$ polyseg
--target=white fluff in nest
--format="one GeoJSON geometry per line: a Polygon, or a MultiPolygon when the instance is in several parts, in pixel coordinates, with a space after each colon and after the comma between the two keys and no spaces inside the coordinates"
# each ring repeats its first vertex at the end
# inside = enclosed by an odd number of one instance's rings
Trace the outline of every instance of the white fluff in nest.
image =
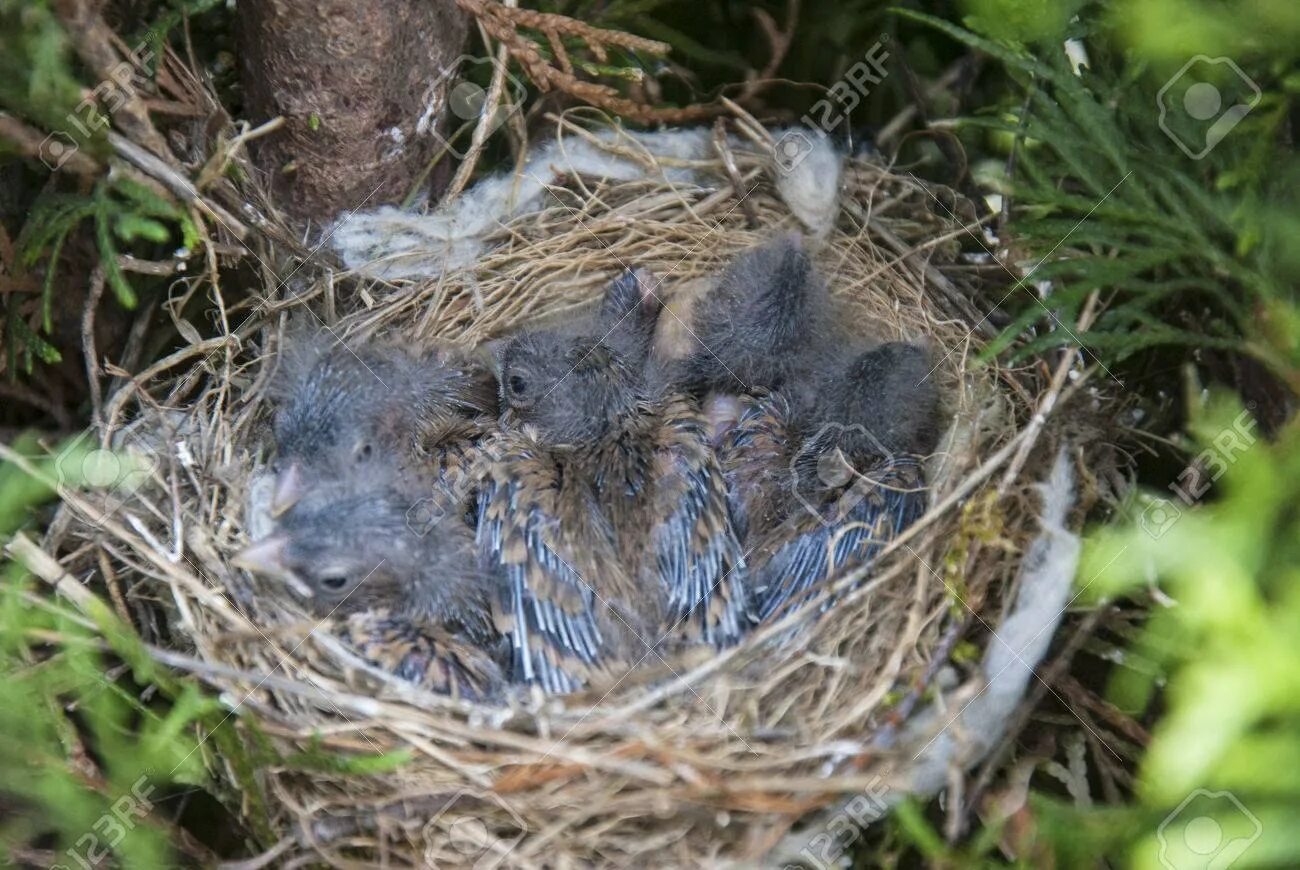
{"type": "Polygon", "coordinates": [[[777,149],[781,149],[781,142],[791,142],[799,146],[791,160],[775,160],[776,188],[795,216],[816,239],[825,238],[833,227],[839,211],[839,194],[844,156],[831,142],[829,137],[821,132],[804,129],[792,129],[777,135],[777,149]]]}
{"type": "Polygon", "coordinates": [[[1024,694],[1035,668],[1046,654],[1065,609],[1080,554],[1080,538],[1064,525],[1073,500],[1073,482],[1067,452],[1061,449],[1047,480],[1037,486],[1043,500],[1040,532],[1022,558],[1018,577],[1019,589],[1014,608],[990,640],[982,668],[985,686],[956,716],[936,708],[918,717],[908,728],[899,743],[925,742],[904,778],[911,792],[929,794],[945,786],[952,765],[965,767],[975,763],[996,745],[1024,694]]]}
{"type": "MultiPolygon", "coordinates": [[[[646,163],[610,152],[585,139],[576,137],[552,141],[534,151],[517,175],[512,171],[500,172],[483,179],[454,200],[426,215],[386,206],[368,212],[344,213],[329,231],[330,243],[348,268],[361,270],[372,276],[387,279],[436,277],[444,272],[472,265],[485,248],[483,237],[511,218],[547,207],[548,188],[559,175],[577,175],[617,181],[647,178],[651,154],[655,157],[698,160],[708,157],[710,145],[707,129],[692,129],[659,133],[622,133],[623,142],[647,153],[646,163]]],[[[693,182],[696,174],[687,168],[662,167],[663,177],[672,182],[693,182]]],[[[621,133],[610,130],[596,135],[607,142],[616,143],[621,133]]]]}
{"type": "MultiPolygon", "coordinates": [[[[712,133],[705,127],[657,132],[601,131],[595,136],[626,153],[615,153],[580,136],[551,141],[533,152],[519,172],[503,171],[481,180],[452,201],[426,214],[385,206],[367,212],[343,213],[325,234],[329,243],[349,268],[383,280],[432,278],[473,264],[486,249],[485,236],[510,219],[555,204],[547,201],[549,187],[560,175],[577,175],[619,182],[657,176],[674,183],[702,183],[696,170],[664,164],[663,160],[706,160],[713,156],[712,133]],[[634,159],[629,153],[643,154],[645,159],[634,159]]],[[[777,142],[793,136],[809,148],[787,167],[773,160],[777,190],[812,235],[823,238],[829,231],[838,212],[838,191],[843,158],[825,136],[807,131],[777,131],[777,142]]],[[[746,144],[733,136],[729,143],[740,151],[746,144]]]]}

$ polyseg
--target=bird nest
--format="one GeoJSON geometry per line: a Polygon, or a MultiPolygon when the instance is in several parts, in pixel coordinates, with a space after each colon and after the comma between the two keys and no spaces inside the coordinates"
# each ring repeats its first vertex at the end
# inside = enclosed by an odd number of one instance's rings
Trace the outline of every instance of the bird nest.
{"type": "MultiPolygon", "coordinates": [[[[271,448],[267,386],[288,321],[306,308],[342,336],[394,334],[414,342],[491,340],[523,322],[587,305],[629,263],[662,277],[673,321],[689,319],[689,301],[735,254],[797,224],[760,149],[699,162],[708,183],[669,182],[662,174],[619,183],[561,176],[540,211],[517,216],[491,234],[476,265],[423,282],[381,282],[307,265],[267,297],[230,304],[214,289],[220,334],[207,340],[182,327],[189,344],[123,382],[102,407],[102,444],[134,447],[155,457],[130,493],[71,491],[45,547],[71,576],[93,576],[160,658],[220,691],[243,735],[287,757],[298,751],[366,756],[401,751],[404,756],[368,766],[271,764],[252,775],[217,757],[209,768],[242,798],[251,829],[274,837],[277,860],[424,866],[622,866],[646,857],[655,866],[750,865],[779,847],[802,818],[858,794],[855,826],[877,813],[881,789],[925,788],[907,770],[944,723],[914,738],[910,723],[954,692],[972,697],[988,680],[971,645],[985,646],[1012,606],[1021,559],[1039,531],[1039,499],[1031,485],[1051,463],[1041,414],[1067,379],[1036,366],[1009,373],[975,359],[992,331],[979,312],[1008,275],[987,257],[974,209],[958,195],[860,157],[846,163],[835,226],[813,248],[815,261],[852,322],[865,333],[929,343],[943,397],[946,433],[926,467],[931,490],[928,512],[869,566],[837,580],[846,597],[824,615],[814,601],[728,650],[646,660],[621,680],[581,694],[547,698],[521,690],[499,705],[480,705],[428,692],[367,663],[284,589],[233,569],[229,559],[250,541],[250,513],[271,448]]],[[[970,763],[958,747],[942,764],[970,763]]]]}

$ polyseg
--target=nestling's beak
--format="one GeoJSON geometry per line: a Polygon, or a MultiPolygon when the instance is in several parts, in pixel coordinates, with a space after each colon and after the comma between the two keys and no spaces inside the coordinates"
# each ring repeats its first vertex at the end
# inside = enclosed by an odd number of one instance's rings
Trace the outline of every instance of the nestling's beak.
{"type": "Polygon", "coordinates": [[[651,314],[657,313],[663,305],[663,293],[660,289],[660,282],[649,269],[642,267],[636,267],[631,271],[639,291],[640,303],[645,312],[651,314]]]}
{"type": "Polygon", "coordinates": [[[476,350],[480,360],[489,368],[494,376],[498,379],[502,376],[503,353],[509,341],[508,337],[483,342],[476,350]]]}
{"type": "Polygon", "coordinates": [[[231,561],[232,565],[255,574],[281,580],[300,596],[306,598],[314,597],[312,590],[298,578],[288,566],[286,561],[287,539],[279,535],[271,535],[254,543],[236,555],[231,561]]]}
{"type": "Polygon", "coordinates": [[[236,555],[232,560],[233,565],[256,574],[275,576],[287,572],[286,555],[287,540],[280,535],[271,535],[254,543],[236,555]]]}
{"type": "Polygon", "coordinates": [[[729,432],[737,423],[741,415],[741,410],[739,398],[733,395],[726,395],[712,392],[706,399],[704,405],[704,410],[708,426],[710,442],[716,447],[721,445],[729,432]]]}
{"type": "Polygon", "coordinates": [[[299,501],[303,494],[304,488],[302,471],[299,462],[291,462],[289,467],[277,476],[271,503],[271,515],[277,518],[299,501]]]}

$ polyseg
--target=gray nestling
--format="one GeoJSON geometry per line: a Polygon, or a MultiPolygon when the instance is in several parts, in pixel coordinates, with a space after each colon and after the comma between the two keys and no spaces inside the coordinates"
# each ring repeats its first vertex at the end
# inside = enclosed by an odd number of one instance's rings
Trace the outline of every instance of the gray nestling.
{"type": "Polygon", "coordinates": [[[785,235],[741,253],[723,272],[711,290],[694,303],[692,330],[697,342],[693,352],[677,366],[676,381],[701,400],[712,393],[731,394],[751,392],[758,389],[783,389],[792,381],[808,384],[836,350],[837,328],[833,322],[828,290],[814,268],[798,235],[785,235]]]}
{"type": "Polygon", "coordinates": [[[236,566],[286,582],[293,590],[307,597],[310,608],[321,616],[390,609],[413,620],[443,626],[488,647],[498,640],[488,611],[492,584],[475,557],[472,533],[460,515],[448,515],[436,523],[417,509],[406,489],[396,486],[396,474],[375,478],[365,474],[321,483],[308,491],[278,518],[272,534],[248,547],[234,559],[236,566]]]}
{"type": "Polygon", "coordinates": [[[489,365],[465,351],[449,347],[419,352],[394,342],[374,341],[344,343],[324,331],[287,337],[273,385],[276,408],[273,425],[277,454],[274,466],[276,474],[272,510],[276,515],[288,509],[312,486],[367,467],[380,460],[440,475],[446,449],[458,453],[473,444],[491,424],[496,412],[496,382],[489,365]]]}
{"type": "Polygon", "coordinates": [[[806,596],[833,575],[869,562],[892,539],[924,513],[926,498],[920,458],[933,451],[937,437],[938,399],[931,380],[928,354],[916,345],[893,341],[864,352],[842,370],[822,373],[817,377],[814,406],[800,415],[780,390],[740,397],[732,425],[722,434],[719,452],[737,525],[750,557],[762,620],[806,596]]]}
{"type": "Polygon", "coordinates": [[[743,561],[730,519],[723,479],[707,440],[707,424],[696,403],[679,395],[660,396],[646,381],[645,370],[659,306],[644,272],[627,272],[608,286],[600,312],[590,320],[561,329],[526,331],[511,339],[501,351],[502,433],[493,448],[500,451],[482,491],[477,532],[480,556],[505,575],[496,610],[498,628],[511,639],[515,677],[557,693],[577,690],[596,674],[627,668],[644,658],[665,637],[720,646],[735,642],[748,627],[750,605],[743,561]]]}

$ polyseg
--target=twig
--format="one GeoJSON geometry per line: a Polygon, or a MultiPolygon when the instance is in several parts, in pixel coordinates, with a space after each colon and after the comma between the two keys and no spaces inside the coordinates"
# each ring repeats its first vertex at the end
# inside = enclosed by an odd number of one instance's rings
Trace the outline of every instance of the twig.
{"type": "Polygon", "coordinates": [[[298,844],[296,839],[291,837],[285,837],[278,842],[270,849],[258,855],[243,861],[229,862],[223,862],[217,865],[217,870],[259,870],[270,865],[290,848],[298,844]]]}
{"type": "Polygon", "coordinates": [[[525,27],[542,31],[551,45],[565,35],[581,38],[600,62],[607,61],[607,48],[613,46],[659,56],[666,54],[672,49],[668,44],[619,31],[597,28],[567,16],[515,8],[490,0],[455,0],[458,6],[470,13],[491,36],[503,45],[533,83],[543,92],[558,90],[583,101],[639,123],[682,123],[714,116],[724,111],[720,104],[695,105],[678,108],[656,108],[624,97],[612,86],[578,79],[572,72],[555,66],[543,57],[536,44],[519,34],[518,28],[525,27]]]}
{"type": "Polygon", "coordinates": [[[1001,742],[989,752],[975,781],[969,789],[962,821],[967,821],[971,812],[976,809],[997,772],[1001,770],[1006,756],[1053,684],[1067,671],[1075,655],[1095,629],[1104,612],[1104,608],[1099,608],[1087,614],[1061,651],[1050,663],[1039,669],[1039,679],[1032,684],[1029,691],[1006,726],[1001,742]]]}
{"type": "Polygon", "coordinates": [[[118,615],[125,624],[131,624],[130,612],[121,589],[121,584],[116,572],[113,570],[110,558],[105,550],[99,548],[96,552],[98,564],[111,600],[118,615]]]}
{"type": "MultiPolygon", "coordinates": [[[[64,24],[78,55],[102,82],[117,82],[118,70],[123,62],[114,48],[115,35],[100,13],[102,3],[91,0],[52,0],[51,6],[64,24]]],[[[118,86],[113,94],[121,100],[113,112],[114,121],[133,139],[162,160],[172,157],[166,141],[153,125],[143,101],[132,86],[118,86]]]]}
{"type": "MultiPolygon", "coordinates": [[[[443,201],[448,202],[458,197],[469,181],[476,166],[487,138],[497,128],[494,119],[505,88],[506,69],[509,57],[508,48],[504,42],[497,46],[495,62],[491,81],[478,122],[472,134],[469,150],[444,194],[443,201]]],[[[518,0],[503,0],[507,8],[515,8],[518,0]]],[[[554,39],[554,46],[562,47],[557,35],[554,39]]],[[[567,65],[567,56],[557,54],[567,65]]],[[[570,67],[568,73],[573,74],[570,67]]]]}
{"type": "Polygon", "coordinates": [[[738,102],[749,102],[770,83],[789,51],[798,22],[800,6],[800,0],[787,0],[786,11],[786,19],[782,28],[778,29],[770,14],[757,6],[751,8],[751,14],[758,23],[769,43],[770,51],[769,59],[760,72],[744,84],[740,92],[734,99],[738,102]]]}
{"type": "MultiPolygon", "coordinates": [[[[13,143],[22,156],[34,159],[43,159],[42,146],[48,138],[35,129],[7,114],[0,111],[0,138],[13,143]]],[[[99,175],[103,169],[102,164],[84,152],[78,149],[56,166],[54,171],[64,171],[83,176],[92,177],[99,175]]]]}
{"type": "Polygon", "coordinates": [[[163,185],[181,200],[200,209],[241,240],[247,239],[250,231],[244,224],[219,205],[202,196],[192,183],[162,160],[119,134],[109,131],[108,140],[116,153],[140,170],[163,185]]]}
{"type": "Polygon", "coordinates": [[[1013,196],[1011,183],[1014,178],[1018,155],[1022,147],[1033,99],[1035,85],[1031,83],[1021,108],[1020,117],[1016,133],[1012,140],[1005,166],[1005,179],[1008,183],[1005,190],[1001,195],[1001,201],[997,226],[999,236],[1003,235],[1004,229],[1010,218],[1011,207],[1013,196]]]}
{"type": "Polygon", "coordinates": [[[84,613],[93,618],[100,614],[111,611],[103,602],[74,577],[66,572],[56,560],[37,545],[24,532],[17,532],[5,546],[5,552],[21,563],[36,576],[55,588],[62,595],[73,602],[84,613]]]}
{"type": "Polygon", "coordinates": [[[875,749],[885,749],[890,748],[900,726],[905,723],[932,683],[941,668],[948,664],[949,658],[958,641],[964,636],[972,621],[972,617],[968,616],[963,619],[953,621],[946,630],[931,654],[931,658],[924,672],[900,702],[888,712],[886,724],[874,735],[870,745],[875,749]]]}
{"type": "Polygon", "coordinates": [[[870,229],[879,236],[886,246],[902,258],[906,258],[920,270],[926,280],[933,286],[954,306],[955,312],[969,323],[975,323],[977,331],[989,338],[998,335],[998,329],[976,310],[972,302],[941,272],[927,261],[911,258],[912,253],[923,249],[924,245],[913,247],[901,240],[878,220],[867,215],[856,202],[846,201],[844,206],[865,222],[870,229]]]}
{"type": "Polygon", "coordinates": [[[916,108],[917,117],[928,134],[933,136],[937,145],[944,157],[953,169],[954,175],[949,185],[960,190],[974,200],[979,194],[971,188],[967,174],[968,162],[965,152],[959,139],[951,133],[934,129],[930,123],[925,105],[926,96],[922,91],[919,81],[906,58],[905,52],[899,51],[898,61],[903,74],[903,81],[916,108]]]}
{"type": "Polygon", "coordinates": [[[1133,719],[1086,687],[1075,677],[1067,672],[1063,672],[1054,682],[1071,701],[1094,713],[1126,738],[1139,746],[1146,746],[1150,741],[1150,733],[1133,719]]]}
{"type": "Polygon", "coordinates": [[[98,361],[94,335],[96,311],[104,290],[106,281],[105,269],[101,262],[97,262],[91,272],[87,297],[83,310],[81,325],[81,334],[83,353],[92,408],[92,420],[97,423],[102,423],[102,390],[100,382],[101,370],[98,361]]]}
{"type": "MultiPolygon", "coordinates": [[[[904,127],[917,115],[922,105],[913,100],[884,125],[874,137],[874,144],[879,147],[891,141],[899,135],[904,127]]],[[[972,57],[968,55],[954,62],[935,80],[924,90],[924,97],[928,99],[937,95],[953,85],[960,78],[972,61],[972,57]]]]}
{"type": "Polygon", "coordinates": [[[167,261],[142,260],[129,255],[118,255],[116,259],[119,268],[126,272],[156,276],[167,276],[176,274],[184,263],[180,258],[167,261]]]}
{"type": "MultiPolygon", "coordinates": [[[[1056,405],[1067,378],[1074,367],[1078,351],[1069,346],[1062,348],[1061,357],[1048,389],[1041,397],[1035,412],[1025,430],[1026,438],[1004,474],[997,491],[1000,497],[1006,492],[1020,472],[1037,440],[1039,434],[1056,405]]],[[[1098,291],[1094,291],[1088,298],[1077,322],[1077,332],[1085,332],[1092,323],[1098,297],[1098,291]]]]}
{"type": "Polygon", "coordinates": [[[286,123],[282,116],[278,116],[250,130],[246,121],[242,125],[244,129],[228,141],[219,141],[214,154],[208,159],[200,170],[194,182],[195,190],[204,191],[216,180],[224,177],[230,161],[235,158],[246,143],[276,131],[286,123]]]}
{"type": "Polygon", "coordinates": [[[746,195],[746,189],[742,181],[741,175],[734,156],[727,142],[726,127],[723,119],[717,118],[714,124],[712,134],[712,146],[722,163],[724,170],[745,213],[748,225],[751,229],[759,227],[759,219],[754,206],[746,195]]]}

